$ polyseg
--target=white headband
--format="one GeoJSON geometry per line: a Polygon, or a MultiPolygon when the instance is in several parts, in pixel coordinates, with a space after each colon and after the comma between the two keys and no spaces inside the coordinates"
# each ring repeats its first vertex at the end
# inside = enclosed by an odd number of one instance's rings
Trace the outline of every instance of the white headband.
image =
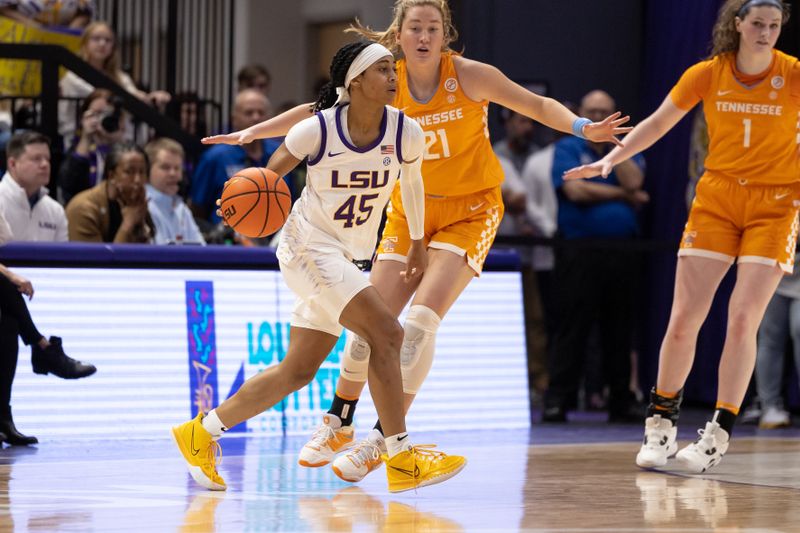
{"type": "Polygon", "coordinates": [[[377,43],[373,43],[364,48],[352,62],[346,74],[344,85],[336,88],[336,92],[338,97],[334,105],[344,104],[350,101],[349,90],[349,85],[354,78],[362,73],[373,64],[387,56],[392,57],[392,52],[382,45],[377,43]]]}

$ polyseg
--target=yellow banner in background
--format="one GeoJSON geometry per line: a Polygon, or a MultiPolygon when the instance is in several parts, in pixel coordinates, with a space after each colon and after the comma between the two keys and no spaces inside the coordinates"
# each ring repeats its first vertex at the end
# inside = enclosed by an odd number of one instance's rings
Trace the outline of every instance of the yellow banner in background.
{"type": "MultiPolygon", "coordinates": [[[[4,17],[0,17],[0,42],[7,43],[56,44],[64,46],[74,53],[78,52],[80,44],[80,36],[44,27],[35,27],[4,17]]],[[[16,60],[9,60],[0,58],[0,95],[28,96],[33,97],[39,96],[41,92],[40,61],[16,60]]],[[[65,70],[61,68],[60,77],[64,74],[65,70]]]]}

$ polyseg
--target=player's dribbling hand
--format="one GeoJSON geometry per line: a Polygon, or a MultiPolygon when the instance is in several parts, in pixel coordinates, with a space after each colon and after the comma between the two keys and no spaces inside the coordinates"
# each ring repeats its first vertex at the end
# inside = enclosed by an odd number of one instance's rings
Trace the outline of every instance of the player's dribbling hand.
{"type": "Polygon", "coordinates": [[[229,227],[229,226],[227,222],[223,216],[222,212],[220,208],[222,200],[219,197],[216,201],[216,207],[217,205],[216,214],[220,219],[225,227],[229,227]]]}
{"type": "Polygon", "coordinates": [[[607,178],[613,168],[612,164],[603,160],[601,160],[593,163],[573,168],[567,171],[563,175],[563,179],[568,180],[583,179],[598,176],[605,178],[607,178]]]}
{"type": "Polygon", "coordinates": [[[427,252],[423,240],[412,240],[407,257],[406,270],[399,272],[405,283],[411,282],[414,279],[422,276],[427,267],[428,259],[427,252]]]}
{"type": "Polygon", "coordinates": [[[221,144],[238,145],[249,144],[255,140],[255,136],[247,130],[243,130],[227,134],[223,134],[206,137],[201,139],[201,144],[221,144]]]}
{"type": "Polygon", "coordinates": [[[621,127],[621,125],[626,123],[630,120],[629,116],[621,117],[621,112],[616,112],[599,122],[592,122],[583,127],[583,135],[589,140],[595,142],[610,142],[618,146],[623,147],[622,142],[615,136],[629,132],[634,128],[630,127],[621,127]]]}

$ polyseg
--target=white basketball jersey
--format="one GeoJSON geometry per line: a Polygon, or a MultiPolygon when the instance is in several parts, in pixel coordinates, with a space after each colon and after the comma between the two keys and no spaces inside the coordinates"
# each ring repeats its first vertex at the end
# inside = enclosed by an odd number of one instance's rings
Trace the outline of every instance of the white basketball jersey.
{"type": "Polygon", "coordinates": [[[353,145],[347,132],[347,106],[338,106],[317,113],[311,120],[318,120],[321,131],[320,147],[317,153],[309,155],[306,184],[301,196],[294,206],[284,229],[287,239],[297,244],[299,235],[295,232],[304,229],[321,231],[338,241],[352,260],[371,259],[376,246],[381,217],[401,170],[401,146],[403,131],[403,113],[389,105],[385,107],[379,135],[371,145],[359,147],[353,145]],[[311,228],[301,222],[307,222],[311,228]]]}

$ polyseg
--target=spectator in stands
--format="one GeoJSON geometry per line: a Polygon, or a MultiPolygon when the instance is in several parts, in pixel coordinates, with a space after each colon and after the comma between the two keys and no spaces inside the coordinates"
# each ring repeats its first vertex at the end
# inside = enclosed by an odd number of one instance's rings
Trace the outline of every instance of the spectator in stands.
{"type": "Polygon", "coordinates": [[[147,157],[144,151],[133,143],[123,142],[113,145],[107,157],[103,180],[92,188],[84,191],[75,196],[67,206],[66,211],[69,224],[69,241],[128,243],[150,243],[153,237],[154,225],[148,211],[145,187],[148,169],[147,157]]]}
{"type": "MultiPolygon", "coordinates": [[[[505,131],[505,137],[492,145],[503,170],[505,178],[501,186],[505,212],[498,229],[498,236],[531,236],[535,233],[528,220],[526,212],[528,199],[525,185],[522,180],[521,173],[528,158],[536,151],[531,139],[535,128],[534,120],[506,108],[501,108],[501,116],[505,131]]],[[[512,246],[519,249],[522,264],[523,280],[523,292],[525,315],[529,378],[534,406],[540,404],[541,397],[546,387],[545,342],[541,303],[532,269],[530,248],[517,246],[512,246]]]]}
{"type": "Polygon", "coordinates": [[[50,178],[50,152],[49,139],[43,134],[32,131],[23,131],[13,134],[7,146],[7,170],[0,183],[0,209],[10,228],[12,240],[25,241],[67,241],[67,221],[63,207],[49,195],[46,187],[50,178]]]}
{"type": "MultiPolygon", "coordinates": [[[[235,145],[217,144],[204,152],[193,175],[190,191],[190,206],[195,216],[215,224],[219,223],[221,219],[216,215],[216,200],[220,197],[225,182],[239,170],[254,166],[264,167],[272,154],[280,144],[273,140],[263,139],[244,145],[235,145]]],[[[231,119],[233,129],[237,131],[255,125],[269,118],[272,114],[270,103],[264,94],[254,89],[245,89],[236,95],[231,119]]]]}
{"type": "MultiPolygon", "coordinates": [[[[634,238],[639,232],[636,209],[648,201],[650,197],[642,189],[644,177],[644,160],[640,155],[617,166],[607,179],[564,181],[562,175],[568,169],[601,159],[611,148],[575,137],[561,139],[555,146],[552,178],[558,201],[558,230],[568,245],[556,250],[555,275],[555,300],[558,310],[549,368],[549,385],[545,397],[544,422],[566,422],[566,411],[574,402],[584,366],[587,339],[594,324],[599,326],[605,374],[609,390],[609,422],[640,422],[642,412],[635,412],[632,394],[630,388],[634,293],[638,276],[638,255],[619,246],[612,250],[591,244],[593,240],[599,239],[623,241],[634,238]]],[[[613,97],[602,91],[592,91],[582,99],[579,115],[595,120],[613,113],[617,109],[613,97]]]]}
{"type": "MultiPolygon", "coordinates": [[[[81,40],[80,57],[96,69],[102,72],[114,80],[126,90],[141,100],[155,105],[163,109],[171,98],[168,92],[162,91],[145,92],[138,89],[130,76],[121,69],[115,34],[112,29],[106,22],[96,21],[88,25],[84,31],[81,40]]],[[[94,90],[93,86],[72,72],[68,72],[60,81],[60,88],[61,96],[65,98],[85,98],[94,90]]],[[[75,102],[65,101],[60,103],[59,116],[59,132],[63,137],[66,144],[70,144],[73,133],[80,118],[76,111],[77,106],[75,102]]]]}
{"type": "Polygon", "coordinates": [[[95,186],[103,174],[106,156],[112,145],[122,140],[128,119],[127,113],[116,112],[112,100],[112,93],[105,89],[95,89],[81,104],[81,126],[78,131],[77,142],[70,148],[61,165],[57,178],[59,199],[66,206],[77,193],[95,186]]]}
{"type": "Polygon", "coordinates": [[[155,226],[154,244],[206,244],[190,211],[179,194],[179,190],[183,177],[183,169],[185,154],[181,145],[172,139],[162,138],[149,142],[145,148],[150,164],[149,181],[146,187],[148,209],[155,226]]]}
{"type": "Polygon", "coordinates": [[[517,173],[521,173],[528,158],[541,148],[534,141],[534,135],[536,128],[536,124],[531,118],[506,108],[501,108],[500,114],[505,130],[505,138],[493,144],[492,148],[498,157],[511,162],[517,173]]]}
{"type": "Polygon", "coordinates": [[[503,168],[505,178],[501,187],[505,212],[498,231],[498,235],[530,235],[531,231],[525,219],[526,201],[526,195],[525,188],[520,175],[528,157],[534,153],[537,147],[532,142],[535,125],[533,120],[521,114],[512,111],[506,108],[501,108],[501,114],[505,131],[505,138],[493,144],[493,148],[503,168]]]}
{"type": "Polygon", "coordinates": [[[251,64],[240,69],[237,75],[237,90],[240,92],[246,89],[254,89],[260,91],[268,98],[271,86],[271,75],[265,66],[258,64],[251,64]]]}
{"type": "Polygon", "coordinates": [[[0,0],[0,15],[8,17],[21,22],[38,24],[45,26],[59,26],[77,29],[84,29],[91,21],[95,7],[93,0],[0,0]]]}

